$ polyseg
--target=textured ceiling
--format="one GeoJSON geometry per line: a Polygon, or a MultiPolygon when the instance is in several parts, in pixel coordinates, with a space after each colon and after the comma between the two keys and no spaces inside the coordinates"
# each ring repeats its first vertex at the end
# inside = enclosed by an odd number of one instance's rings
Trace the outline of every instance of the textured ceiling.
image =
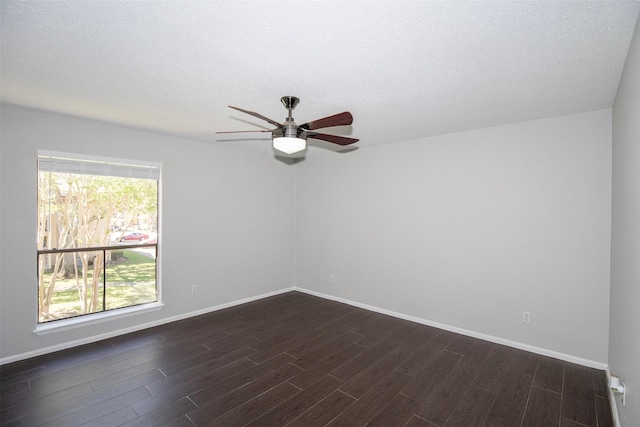
{"type": "MultiPolygon", "coordinates": [[[[611,107],[640,7],[640,1],[336,1],[1,1],[1,98],[3,102],[70,114],[152,131],[260,151],[272,152],[266,134],[215,135],[215,131],[271,128],[268,123],[225,107],[232,104],[282,122],[287,115],[278,98],[291,94],[302,99],[294,114],[298,124],[347,110],[354,114],[354,125],[324,131],[360,138],[358,146],[363,147],[440,134],[611,107]]],[[[315,146],[325,148],[331,144],[319,143],[315,146]]]]}

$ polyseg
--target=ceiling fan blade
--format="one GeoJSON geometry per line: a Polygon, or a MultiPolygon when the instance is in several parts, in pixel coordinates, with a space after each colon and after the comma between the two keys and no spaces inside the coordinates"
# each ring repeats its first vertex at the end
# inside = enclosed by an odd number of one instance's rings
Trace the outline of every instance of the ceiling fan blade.
{"type": "Polygon", "coordinates": [[[214,132],[217,134],[221,134],[240,133],[259,132],[273,132],[270,130],[242,130],[240,131],[224,131],[214,132]]]}
{"type": "Polygon", "coordinates": [[[232,106],[228,107],[234,109],[261,119],[266,121],[271,124],[280,128],[284,126],[283,125],[258,113],[251,111],[232,106]]]}
{"type": "Polygon", "coordinates": [[[350,112],[345,112],[347,111],[341,113],[330,116],[309,122],[303,124],[298,127],[309,130],[312,130],[336,126],[351,125],[353,121],[353,117],[350,112]]]}
{"type": "Polygon", "coordinates": [[[359,141],[358,139],[334,135],[325,134],[313,132],[308,132],[307,134],[308,138],[323,140],[329,142],[340,145],[349,145],[359,141]]]}

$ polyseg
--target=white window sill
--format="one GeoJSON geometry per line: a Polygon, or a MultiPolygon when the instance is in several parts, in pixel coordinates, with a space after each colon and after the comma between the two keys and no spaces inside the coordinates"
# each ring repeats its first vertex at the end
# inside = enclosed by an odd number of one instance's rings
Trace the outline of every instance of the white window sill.
{"type": "Polygon", "coordinates": [[[108,321],[113,319],[117,319],[161,309],[165,305],[159,302],[119,309],[72,318],[68,319],[49,322],[37,325],[33,332],[38,335],[45,335],[91,325],[108,321]]]}

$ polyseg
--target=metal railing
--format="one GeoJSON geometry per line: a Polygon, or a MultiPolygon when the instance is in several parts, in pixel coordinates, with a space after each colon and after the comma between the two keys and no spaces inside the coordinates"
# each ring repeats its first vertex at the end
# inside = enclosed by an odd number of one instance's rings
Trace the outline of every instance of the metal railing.
{"type": "MultiPolygon", "coordinates": [[[[43,323],[102,312],[114,309],[123,308],[157,301],[157,263],[158,247],[157,243],[139,243],[135,244],[121,244],[106,246],[85,247],[81,248],[43,249],[37,250],[38,285],[39,291],[38,323],[43,323]],[[58,255],[62,253],[62,260],[55,259],[56,264],[53,270],[53,274],[59,273],[58,269],[71,266],[75,273],[76,284],[80,276],[85,283],[85,293],[88,272],[84,267],[92,266],[96,259],[101,259],[102,264],[99,273],[101,277],[101,282],[98,286],[101,290],[101,307],[96,307],[96,302],[93,302],[94,309],[72,315],[43,319],[43,312],[42,305],[43,301],[42,288],[45,279],[40,277],[46,271],[43,262],[51,267],[52,259],[45,260],[46,255],[58,255]],[[141,249],[153,247],[152,256],[154,263],[154,275],[155,297],[154,301],[144,301],[119,307],[107,308],[107,287],[108,283],[107,266],[111,259],[106,253],[120,251],[141,249]],[[82,257],[74,255],[72,261],[63,259],[65,254],[79,254],[81,253],[88,254],[82,257]],[[100,252],[102,256],[98,258],[100,252]]],[[[53,295],[46,295],[49,304],[45,315],[50,316],[49,309],[53,295]]],[[[92,274],[92,288],[97,279],[92,274]]],[[[92,292],[92,299],[97,298],[92,292]]]]}

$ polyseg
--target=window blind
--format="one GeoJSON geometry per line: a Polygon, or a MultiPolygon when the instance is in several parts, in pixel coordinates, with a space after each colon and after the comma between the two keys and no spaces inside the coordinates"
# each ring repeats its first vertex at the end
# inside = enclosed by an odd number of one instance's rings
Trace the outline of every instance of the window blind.
{"type": "Polygon", "coordinates": [[[151,164],[136,163],[128,160],[114,159],[88,158],[80,159],[58,154],[42,154],[38,153],[38,171],[66,173],[96,175],[146,179],[157,180],[160,178],[161,169],[159,165],[151,164]]]}

